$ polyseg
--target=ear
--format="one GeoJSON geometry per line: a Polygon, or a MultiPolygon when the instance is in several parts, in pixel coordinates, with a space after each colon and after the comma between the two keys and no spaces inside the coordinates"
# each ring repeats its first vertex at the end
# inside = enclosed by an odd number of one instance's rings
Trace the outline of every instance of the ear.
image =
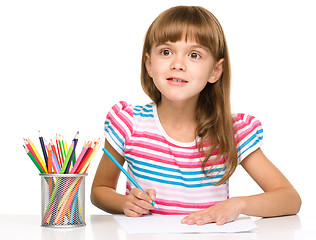
{"type": "Polygon", "coordinates": [[[224,69],[223,65],[224,61],[224,58],[223,58],[219,60],[215,65],[212,73],[210,78],[208,82],[213,83],[217,82],[220,78],[222,75],[224,69]]]}
{"type": "Polygon", "coordinates": [[[147,53],[146,52],[145,59],[145,65],[147,72],[150,77],[152,77],[152,71],[151,62],[150,55],[147,53]]]}

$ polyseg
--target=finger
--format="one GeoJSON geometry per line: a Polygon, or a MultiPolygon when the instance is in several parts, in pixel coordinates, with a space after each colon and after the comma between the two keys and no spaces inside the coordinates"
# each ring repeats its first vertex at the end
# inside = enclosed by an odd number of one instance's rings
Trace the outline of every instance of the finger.
{"type": "Polygon", "coordinates": [[[138,189],[137,191],[130,192],[129,196],[128,197],[130,202],[131,202],[141,208],[146,209],[146,211],[151,210],[154,208],[152,204],[151,203],[152,201],[147,194],[142,191],[138,189]],[[144,199],[145,198],[147,199],[144,199]]]}
{"type": "Polygon", "coordinates": [[[156,190],[154,189],[147,189],[146,191],[149,196],[151,199],[151,200],[155,201],[156,199],[156,190]]]}
{"type": "Polygon", "coordinates": [[[150,209],[146,208],[142,206],[138,206],[143,204],[139,203],[139,200],[135,200],[137,201],[133,201],[126,203],[126,205],[124,211],[124,212],[128,210],[131,211],[135,212],[136,213],[141,215],[146,214],[148,213],[150,209]]]}
{"type": "Polygon", "coordinates": [[[147,201],[148,202],[152,201],[150,197],[143,191],[137,188],[134,188],[131,192],[135,197],[141,200],[147,201]]]}
{"type": "Polygon", "coordinates": [[[133,211],[130,209],[126,209],[125,211],[124,209],[124,214],[129,217],[141,217],[143,214],[133,211]]]}

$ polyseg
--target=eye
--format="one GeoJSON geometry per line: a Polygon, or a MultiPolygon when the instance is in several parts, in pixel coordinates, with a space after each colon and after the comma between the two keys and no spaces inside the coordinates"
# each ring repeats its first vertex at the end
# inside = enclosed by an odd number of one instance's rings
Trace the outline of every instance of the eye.
{"type": "Polygon", "coordinates": [[[197,52],[193,52],[189,54],[190,57],[194,59],[197,59],[201,58],[200,54],[196,53],[197,52]]]}
{"type": "Polygon", "coordinates": [[[161,49],[161,54],[165,56],[173,55],[172,54],[172,52],[171,51],[167,49],[163,49],[162,51],[161,49]]]}

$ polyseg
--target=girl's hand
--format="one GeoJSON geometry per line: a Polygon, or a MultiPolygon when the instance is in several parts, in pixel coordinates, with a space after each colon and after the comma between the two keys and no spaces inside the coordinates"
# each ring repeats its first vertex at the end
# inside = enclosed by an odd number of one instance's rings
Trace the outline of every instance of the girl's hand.
{"type": "Polygon", "coordinates": [[[141,190],[137,188],[133,188],[130,192],[126,199],[124,206],[124,213],[126,216],[133,217],[139,217],[143,215],[148,214],[150,210],[154,209],[153,205],[151,204],[152,200],[155,201],[156,197],[156,192],[154,189],[150,189],[146,190],[147,194],[146,194],[141,190]]]}
{"type": "Polygon", "coordinates": [[[215,205],[206,209],[200,211],[194,212],[182,219],[181,223],[191,225],[195,224],[197,225],[201,225],[209,223],[215,223],[218,225],[222,225],[225,223],[230,222],[236,220],[241,212],[241,200],[240,202],[238,198],[230,198],[215,205]]]}

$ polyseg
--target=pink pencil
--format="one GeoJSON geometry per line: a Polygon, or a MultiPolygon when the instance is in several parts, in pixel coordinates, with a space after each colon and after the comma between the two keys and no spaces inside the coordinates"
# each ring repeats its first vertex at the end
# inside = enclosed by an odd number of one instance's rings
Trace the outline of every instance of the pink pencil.
{"type": "Polygon", "coordinates": [[[55,148],[55,144],[54,146],[52,139],[50,143],[51,144],[53,153],[54,153],[53,156],[54,156],[53,163],[54,172],[58,174],[60,173],[59,169],[60,169],[58,160],[58,156],[55,148]]]}
{"type": "Polygon", "coordinates": [[[79,173],[81,169],[84,165],[88,159],[95,146],[94,142],[93,144],[92,142],[91,145],[84,156],[84,157],[77,168],[76,173],[79,173]]]}
{"type": "Polygon", "coordinates": [[[27,139],[24,139],[25,145],[32,154],[41,167],[43,169],[44,169],[41,163],[37,157],[35,153],[30,145],[30,144],[27,139]]]}
{"type": "Polygon", "coordinates": [[[75,173],[79,165],[82,160],[82,159],[87,151],[87,150],[89,147],[90,143],[85,143],[83,148],[76,162],[75,163],[75,164],[70,172],[70,174],[71,174],[75,173]]]}

